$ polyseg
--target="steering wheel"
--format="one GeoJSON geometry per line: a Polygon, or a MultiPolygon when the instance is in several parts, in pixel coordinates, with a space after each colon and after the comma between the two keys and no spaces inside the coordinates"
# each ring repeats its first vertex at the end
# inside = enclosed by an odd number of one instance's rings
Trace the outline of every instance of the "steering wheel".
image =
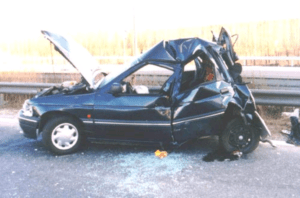
{"type": "Polygon", "coordinates": [[[126,82],[126,92],[130,94],[135,93],[135,90],[132,86],[130,82],[126,82]]]}

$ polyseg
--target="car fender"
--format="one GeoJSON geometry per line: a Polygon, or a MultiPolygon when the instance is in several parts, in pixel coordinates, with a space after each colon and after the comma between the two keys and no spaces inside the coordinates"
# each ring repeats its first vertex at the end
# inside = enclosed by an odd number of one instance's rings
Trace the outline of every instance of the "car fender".
{"type": "Polygon", "coordinates": [[[54,110],[52,110],[54,111],[49,111],[45,113],[40,116],[40,122],[38,128],[39,133],[41,133],[43,129],[43,128],[47,122],[49,120],[53,118],[54,117],[63,116],[67,116],[71,117],[77,121],[81,126],[85,126],[84,125],[81,119],[76,116],[73,114],[63,111],[54,110]]]}
{"type": "Polygon", "coordinates": [[[254,113],[253,121],[253,125],[254,124],[260,128],[261,130],[261,138],[263,139],[267,137],[267,136],[271,136],[271,133],[264,121],[258,113],[256,110],[254,113]]]}
{"type": "Polygon", "coordinates": [[[246,125],[253,125],[259,128],[260,130],[260,135],[263,139],[267,137],[267,136],[271,136],[271,133],[264,121],[256,110],[252,111],[248,111],[247,112],[248,108],[243,109],[239,102],[233,98],[232,98],[230,102],[228,104],[225,115],[227,115],[227,121],[233,118],[234,117],[239,116],[244,120],[246,125]]]}

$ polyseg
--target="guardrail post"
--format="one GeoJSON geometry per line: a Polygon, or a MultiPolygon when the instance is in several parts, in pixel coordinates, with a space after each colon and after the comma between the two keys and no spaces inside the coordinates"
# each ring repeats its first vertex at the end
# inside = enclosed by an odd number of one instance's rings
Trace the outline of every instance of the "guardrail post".
{"type": "Polygon", "coordinates": [[[0,94],[0,106],[4,105],[5,103],[4,98],[4,94],[0,94]]]}
{"type": "Polygon", "coordinates": [[[293,67],[294,66],[293,59],[291,61],[291,66],[293,67]]]}

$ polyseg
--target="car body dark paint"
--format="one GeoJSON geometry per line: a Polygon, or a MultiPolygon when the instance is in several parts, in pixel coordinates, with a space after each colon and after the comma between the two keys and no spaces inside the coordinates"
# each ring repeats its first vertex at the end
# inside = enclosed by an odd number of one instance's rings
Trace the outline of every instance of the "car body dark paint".
{"type": "MultiPolygon", "coordinates": [[[[222,49],[222,40],[215,43],[196,38],[190,38],[167,41],[162,41],[133,61],[130,68],[102,87],[88,90],[89,92],[82,94],[72,94],[62,93],[54,95],[40,96],[30,99],[29,104],[33,106],[35,117],[24,116],[21,111],[19,117],[21,127],[26,137],[35,138],[37,133],[42,132],[47,116],[52,113],[57,117],[61,113],[75,117],[81,121],[86,136],[92,138],[137,141],[146,141],[179,144],[195,137],[211,135],[219,135],[226,126],[225,120],[232,115],[227,115],[227,111],[230,105],[237,108],[247,124],[253,124],[259,126],[261,131],[261,137],[265,137],[270,134],[266,126],[256,111],[255,101],[249,89],[245,84],[237,82],[231,77],[230,70],[237,58],[234,52],[222,49]],[[159,92],[154,94],[126,94],[114,95],[108,92],[113,83],[119,83],[127,76],[147,64],[152,64],[172,70],[173,74],[164,84],[159,92]],[[214,80],[190,87],[181,92],[183,72],[183,67],[190,61],[197,57],[199,53],[204,53],[214,65],[215,75],[214,80]]],[[[222,28],[221,38],[226,40],[226,44],[231,43],[230,36],[228,41],[222,28]]],[[[62,40],[58,35],[42,31],[49,36],[54,35],[57,40],[62,40]]],[[[68,45],[64,40],[63,47],[68,50],[68,45]]],[[[69,57],[60,50],[64,57],[69,57]]]]}
{"type": "Polygon", "coordinates": [[[34,140],[37,136],[36,131],[39,125],[40,118],[38,117],[32,117],[28,118],[27,116],[24,116],[22,111],[23,110],[19,111],[19,124],[23,131],[24,136],[28,138],[33,138],[34,140]]]}

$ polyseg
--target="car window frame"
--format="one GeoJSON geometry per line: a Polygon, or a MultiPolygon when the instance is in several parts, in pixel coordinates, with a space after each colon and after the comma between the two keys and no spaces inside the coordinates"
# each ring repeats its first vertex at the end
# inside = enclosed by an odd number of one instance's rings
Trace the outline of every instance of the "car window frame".
{"type": "MultiPolygon", "coordinates": [[[[204,85],[204,86],[208,84],[213,83],[218,81],[218,79],[216,71],[217,70],[216,67],[217,65],[213,57],[210,53],[211,52],[207,51],[199,50],[197,54],[192,60],[193,62],[196,58],[200,57],[201,60],[202,58],[200,56],[201,53],[205,54],[209,60],[212,64],[213,66],[212,68],[214,73],[214,77],[213,80],[200,83],[188,88],[189,89],[182,90],[184,91],[179,91],[178,95],[194,89],[198,87],[200,87],[204,85]]],[[[182,68],[182,75],[184,72],[184,67],[191,61],[187,61],[189,62],[183,65],[185,66],[182,66],[183,70],[182,68]]],[[[198,69],[196,65],[196,70],[198,69]]]]}
{"type": "MultiPolygon", "coordinates": [[[[161,68],[166,69],[173,72],[166,80],[164,83],[168,81],[171,77],[175,75],[175,73],[174,68],[170,67],[169,65],[153,63],[149,62],[145,62],[145,63],[141,65],[135,69],[133,70],[125,76],[120,79],[114,82],[120,83],[129,76],[141,69],[148,65],[151,65],[156,66],[161,68]]],[[[158,92],[160,93],[139,94],[135,93],[121,93],[118,95],[123,96],[156,96],[165,95],[169,97],[173,94],[171,92],[170,95],[165,94],[158,92]]],[[[164,84],[160,87],[160,91],[164,85],[164,84]]]]}
{"type": "Polygon", "coordinates": [[[224,74],[225,79],[222,78],[221,80],[223,80],[229,83],[233,81],[229,73],[228,72],[228,67],[220,54],[221,53],[219,53],[213,49],[212,48],[208,48],[208,50],[213,58],[216,60],[216,64],[221,71],[220,72],[217,68],[218,73],[220,73],[224,74]]]}

